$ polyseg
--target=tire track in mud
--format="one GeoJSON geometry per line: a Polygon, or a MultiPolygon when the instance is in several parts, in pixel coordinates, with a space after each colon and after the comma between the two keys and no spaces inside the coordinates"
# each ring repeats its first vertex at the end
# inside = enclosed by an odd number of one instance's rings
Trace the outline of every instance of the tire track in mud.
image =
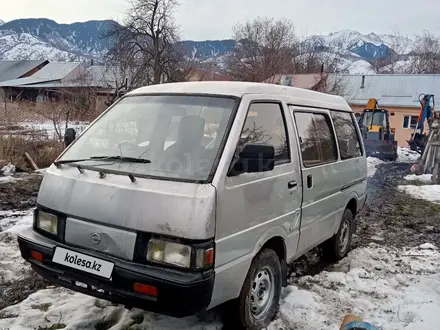
{"type": "Polygon", "coordinates": [[[375,175],[368,181],[368,199],[365,207],[358,216],[358,222],[359,226],[356,235],[353,239],[353,248],[367,245],[372,242],[397,247],[413,247],[428,242],[440,247],[440,205],[424,200],[415,199],[397,189],[398,185],[408,184],[408,181],[404,180],[404,176],[410,173],[410,163],[386,163],[378,166],[375,175]]]}

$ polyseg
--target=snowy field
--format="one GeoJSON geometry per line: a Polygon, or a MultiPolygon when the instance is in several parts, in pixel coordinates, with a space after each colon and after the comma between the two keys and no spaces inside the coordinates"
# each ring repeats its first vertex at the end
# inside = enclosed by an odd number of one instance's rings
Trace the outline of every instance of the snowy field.
{"type": "MultiPolygon", "coordinates": [[[[314,276],[307,276],[291,279],[287,288],[283,289],[280,310],[276,318],[269,326],[268,330],[308,329],[313,330],[323,329],[338,330],[345,315],[353,313],[383,330],[437,329],[440,312],[440,251],[433,245],[427,242],[417,247],[398,249],[394,247],[374,244],[352,250],[347,258],[314,276]]],[[[35,329],[91,329],[132,330],[141,329],[164,330],[205,330],[222,329],[221,321],[217,318],[210,323],[201,321],[195,317],[176,319],[135,309],[130,311],[105,301],[57,287],[49,286],[30,295],[23,301],[0,310],[0,329],[22,330],[35,329]]],[[[16,234],[32,224],[32,214],[30,210],[17,212],[13,211],[0,211],[0,288],[33,276],[30,267],[20,256],[16,241],[16,234]]],[[[399,162],[414,162],[419,158],[405,150],[399,150],[399,162]]],[[[410,187],[421,187],[424,192],[430,187],[427,176],[416,178],[411,176],[404,178],[409,182],[420,180],[425,184],[410,187]]],[[[369,177],[373,176],[377,166],[384,163],[373,158],[368,158],[369,177]]]]}
{"type": "MultiPolygon", "coordinates": [[[[33,123],[29,123],[23,122],[21,123],[17,123],[17,126],[19,126],[23,129],[29,130],[33,130],[41,132],[45,132],[45,133],[49,139],[58,139],[57,132],[53,123],[51,122],[33,123]]],[[[68,124],[68,128],[74,128],[78,134],[82,132],[88,125],[90,123],[82,122],[72,122],[68,124]]],[[[64,136],[65,128],[65,124],[61,123],[59,128],[62,136],[64,136]]]]}

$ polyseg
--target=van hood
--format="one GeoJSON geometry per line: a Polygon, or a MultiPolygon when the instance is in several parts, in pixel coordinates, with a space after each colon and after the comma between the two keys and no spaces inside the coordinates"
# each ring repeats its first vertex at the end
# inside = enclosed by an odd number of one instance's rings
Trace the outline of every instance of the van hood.
{"type": "MultiPolygon", "coordinates": [[[[85,170],[81,173],[76,167],[68,166],[57,167],[52,165],[45,173],[39,192],[37,202],[41,206],[63,213],[67,216],[66,234],[69,226],[69,218],[76,222],[80,221],[85,224],[84,228],[94,223],[101,228],[109,227],[126,232],[140,231],[190,239],[206,239],[213,238],[215,234],[215,210],[216,190],[211,184],[200,184],[137,178],[135,182],[131,182],[129,176],[108,174],[101,179],[97,171],[85,170]]],[[[79,227],[76,225],[71,228],[79,227]]]]}

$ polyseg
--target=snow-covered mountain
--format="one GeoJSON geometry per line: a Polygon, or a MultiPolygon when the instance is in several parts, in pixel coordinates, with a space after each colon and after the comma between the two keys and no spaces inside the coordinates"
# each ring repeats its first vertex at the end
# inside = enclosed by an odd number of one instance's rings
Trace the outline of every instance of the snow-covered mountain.
{"type": "Polygon", "coordinates": [[[46,19],[19,19],[4,23],[0,27],[0,59],[46,59],[60,61],[66,61],[81,60],[85,58],[100,58],[106,51],[110,45],[108,40],[102,38],[103,34],[108,30],[112,21],[90,21],[82,23],[64,24],[59,24],[52,20],[46,19]]]}
{"type": "MultiPolygon", "coordinates": [[[[33,59],[46,59],[54,61],[79,61],[92,58],[100,59],[111,45],[103,36],[113,22],[109,20],[67,24],[59,24],[52,20],[43,18],[39,19],[20,19],[7,22],[0,21],[0,60],[33,59]]],[[[371,73],[372,68],[370,62],[385,56],[397,46],[401,47],[399,51],[405,53],[409,52],[411,39],[398,39],[390,35],[380,35],[373,33],[365,35],[353,30],[343,30],[327,35],[315,35],[307,38],[303,41],[310,49],[323,52],[327,52],[342,55],[342,65],[349,67],[349,71],[353,73],[371,73]],[[408,48],[401,48],[405,44],[408,48]]],[[[220,60],[233,50],[235,43],[233,39],[219,40],[193,41],[189,40],[183,41],[181,43],[188,57],[200,61],[215,61],[220,60]]]]}

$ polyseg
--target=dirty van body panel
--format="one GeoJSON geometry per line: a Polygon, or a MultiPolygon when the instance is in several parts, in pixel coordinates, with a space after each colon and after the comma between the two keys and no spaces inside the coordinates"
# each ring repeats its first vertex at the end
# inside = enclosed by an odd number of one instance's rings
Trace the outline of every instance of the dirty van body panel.
{"type": "Polygon", "coordinates": [[[127,260],[132,260],[136,242],[137,236],[136,232],[130,231],[90,222],[86,220],[80,220],[67,216],[65,226],[65,243],[69,245],[82,247],[93,250],[106,252],[110,255],[127,260]]]}
{"type": "MultiPolygon", "coordinates": [[[[363,208],[367,197],[367,161],[366,150],[359,127],[356,120],[354,120],[355,124],[355,128],[358,138],[361,151],[361,156],[341,161],[340,163],[343,168],[346,175],[342,177],[342,185],[341,190],[347,205],[352,199],[356,199],[356,213],[354,216],[363,208]]],[[[354,117],[353,114],[350,116],[354,117]]]]}
{"type": "Polygon", "coordinates": [[[355,198],[357,204],[357,208],[356,213],[359,212],[366,197],[367,179],[366,175],[367,171],[367,162],[366,157],[362,156],[356,158],[348,159],[340,162],[340,165],[343,169],[346,174],[341,179],[342,183],[341,190],[347,205],[351,199],[355,198]]]}
{"type": "Polygon", "coordinates": [[[113,229],[106,233],[110,244],[115,244],[126,255],[130,252],[126,250],[132,243],[133,236],[122,231],[133,232],[137,231],[198,240],[208,239],[214,237],[215,205],[215,188],[209,184],[182,183],[138,178],[135,183],[131,182],[128,176],[108,174],[104,179],[100,179],[97,171],[86,170],[82,174],[76,167],[64,166],[59,169],[52,165],[47,171],[42,182],[37,201],[39,205],[64,214],[73,221],[66,224],[66,238],[74,241],[79,227],[78,221],[88,222],[87,226],[82,227],[81,235],[93,234],[94,230],[105,231],[106,226],[122,229],[117,236],[113,229]],[[116,242],[113,238],[121,237],[121,234],[128,242],[116,242]]]}
{"type": "Polygon", "coordinates": [[[213,183],[218,189],[217,204],[216,235],[216,278],[210,308],[238,296],[253,258],[267,241],[274,237],[281,238],[285,246],[287,259],[291,258],[296,252],[299,238],[300,212],[302,187],[298,157],[297,144],[290,138],[294,133],[293,121],[285,103],[266,95],[247,95],[243,98],[217,171],[213,183]],[[261,173],[246,173],[231,177],[227,175],[240,135],[252,103],[271,102],[278,103],[285,119],[285,125],[288,130],[288,135],[291,161],[284,164],[276,165],[273,171],[261,173]],[[289,182],[295,185],[289,187],[289,182]]]}
{"type": "Polygon", "coordinates": [[[302,175],[304,184],[303,191],[303,198],[301,228],[301,236],[298,249],[298,255],[300,255],[334,235],[335,231],[341,219],[341,216],[345,208],[341,191],[341,182],[342,178],[345,174],[339,163],[335,163],[318,166],[310,168],[303,168],[302,175]],[[312,185],[309,189],[307,182],[309,176],[312,176],[312,185]]]}
{"type": "MultiPolygon", "coordinates": [[[[319,135],[323,128],[330,129],[329,133],[334,141],[334,152],[333,159],[316,165],[306,164],[301,152],[301,169],[303,185],[303,192],[302,213],[300,233],[300,239],[296,257],[300,256],[321,243],[332,237],[339,226],[344,210],[346,205],[341,190],[342,181],[346,173],[340,165],[339,158],[339,150],[334,133],[334,128],[330,116],[329,110],[290,105],[290,111],[294,114],[295,124],[299,131],[308,130],[300,119],[300,114],[306,116],[308,120],[312,115],[321,116],[318,118],[327,118],[327,124],[322,127],[315,127],[319,135]]],[[[300,135],[296,136],[298,145],[301,146],[300,135]]],[[[318,141],[323,137],[317,136],[318,141]]]]}

